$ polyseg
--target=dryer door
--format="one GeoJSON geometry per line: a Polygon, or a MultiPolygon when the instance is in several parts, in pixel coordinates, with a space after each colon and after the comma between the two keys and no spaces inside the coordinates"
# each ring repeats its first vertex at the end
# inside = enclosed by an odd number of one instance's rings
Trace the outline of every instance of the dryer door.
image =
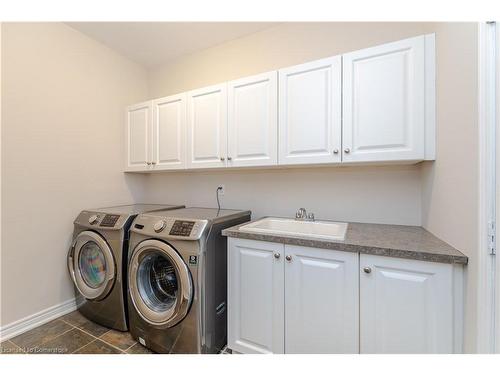
{"type": "Polygon", "coordinates": [[[75,239],[68,255],[68,266],[70,274],[77,289],[87,300],[100,300],[106,297],[112,288],[116,277],[116,270],[115,261],[110,247],[102,236],[92,231],[82,231],[75,239]]]}
{"type": "Polygon", "coordinates": [[[169,245],[158,240],[145,240],[137,245],[134,249],[130,260],[128,273],[130,296],[136,311],[144,320],[150,324],[164,328],[170,327],[181,321],[187,314],[193,298],[194,293],[191,275],[187,265],[177,251],[169,245]]]}

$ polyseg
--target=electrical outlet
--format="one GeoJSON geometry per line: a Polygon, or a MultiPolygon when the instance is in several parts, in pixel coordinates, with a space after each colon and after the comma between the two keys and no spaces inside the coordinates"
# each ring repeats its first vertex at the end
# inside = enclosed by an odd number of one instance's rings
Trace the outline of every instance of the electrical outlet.
{"type": "Polygon", "coordinates": [[[226,195],[225,194],[225,186],[224,184],[220,184],[219,186],[218,184],[218,191],[220,196],[226,195]]]}

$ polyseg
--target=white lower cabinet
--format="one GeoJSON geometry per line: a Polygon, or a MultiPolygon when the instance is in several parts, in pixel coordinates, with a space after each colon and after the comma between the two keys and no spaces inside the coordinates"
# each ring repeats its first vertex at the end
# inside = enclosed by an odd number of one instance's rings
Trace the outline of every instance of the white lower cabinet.
{"type": "Polygon", "coordinates": [[[242,353],[284,353],[284,246],[284,244],[229,238],[228,245],[228,345],[232,350],[242,353]]]}
{"type": "Polygon", "coordinates": [[[370,255],[235,238],[228,238],[228,348],[240,353],[460,353],[462,349],[463,299],[463,266],[370,255]]]}
{"type": "Polygon", "coordinates": [[[360,353],[452,353],[461,351],[462,266],[385,257],[361,254],[360,259],[360,353]]]}
{"type": "Polygon", "coordinates": [[[229,238],[228,255],[228,348],[241,353],[359,353],[358,337],[358,254],[286,245],[275,243],[242,239],[229,238]]]}
{"type": "Polygon", "coordinates": [[[285,245],[285,353],[358,353],[359,348],[358,283],[358,253],[353,253],[289,245],[285,245]]]}

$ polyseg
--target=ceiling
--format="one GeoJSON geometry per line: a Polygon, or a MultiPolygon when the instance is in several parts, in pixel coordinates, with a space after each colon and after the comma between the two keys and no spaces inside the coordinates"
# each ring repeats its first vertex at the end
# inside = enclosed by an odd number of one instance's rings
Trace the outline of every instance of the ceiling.
{"type": "Polygon", "coordinates": [[[275,26],[278,23],[262,22],[136,22],[73,22],[67,24],[71,27],[117,51],[132,60],[148,68],[153,68],[184,55],[208,48],[250,34],[275,26]]]}

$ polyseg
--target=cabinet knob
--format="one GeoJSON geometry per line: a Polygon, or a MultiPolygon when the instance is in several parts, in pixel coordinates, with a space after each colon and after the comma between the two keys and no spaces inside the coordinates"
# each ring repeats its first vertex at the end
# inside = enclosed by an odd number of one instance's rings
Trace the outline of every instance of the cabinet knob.
{"type": "Polygon", "coordinates": [[[150,164],[155,165],[156,165],[156,162],[153,162],[150,164]]]}
{"type": "Polygon", "coordinates": [[[274,253],[274,257],[277,259],[281,258],[280,257],[280,253],[274,253]]]}
{"type": "Polygon", "coordinates": [[[363,271],[368,274],[372,272],[370,271],[372,271],[370,267],[365,267],[364,266],[363,271]]]}
{"type": "Polygon", "coordinates": [[[290,255],[286,255],[285,259],[290,262],[292,260],[292,256],[290,255]]]}
{"type": "Polygon", "coordinates": [[[228,157],[227,160],[230,161],[232,160],[232,157],[228,157]]]}
{"type": "Polygon", "coordinates": [[[221,156],[220,161],[225,161],[225,159],[226,158],[222,157],[221,156]]]}
{"type": "Polygon", "coordinates": [[[347,154],[351,153],[350,152],[350,150],[351,149],[348,148],[344,149],[344,152],[347,154]]]}
{"type": "Polygon", "coordinates": [[[334,149],[333,152],[333,154],[338,154],[339,152],[339,150],[338,149],[334,149]]]}
{"type": "Polygon", "coordinates": [[[148,162],[145,164],[150,165],[151,165],[151,162],[148,162]]]}

